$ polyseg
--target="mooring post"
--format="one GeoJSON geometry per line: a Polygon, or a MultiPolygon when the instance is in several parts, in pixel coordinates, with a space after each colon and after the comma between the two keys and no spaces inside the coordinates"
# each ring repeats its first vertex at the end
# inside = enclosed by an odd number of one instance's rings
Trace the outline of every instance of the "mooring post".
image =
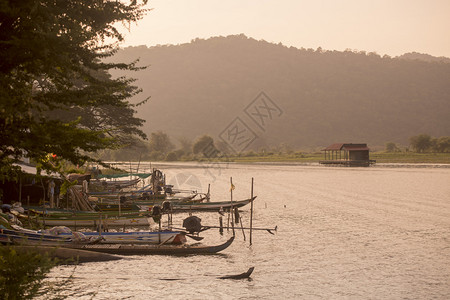
{"type": "Polygon", "coordinates": [[[234,212],[235,224],[239,224],[240,215],[237,206],[235,209],[234,207],[234,212]]]}
{"type": "Polygon", "coordinates": [[[243,226],[242,219],[239,215],[240,221],[240,223],[243,235],[244,241],[246,241],[246,237],[245,232],[243,226]]]}
{"type": "Polygon", "coordinates": [[[254,183],[254,179],[252,176],[251,191],[251,203],[250,220],[250,245],[252,245],[252,228],[253,212],[253,189],[254,183]]]}
{"type": "Polygon", "coordinates": [[[208,190],[206,198],[207,202],[210,202],[210,184],[208,184],[208,190]]]}
{"type": "MultiPolygon", "coordinates": [[[[233,213],[233,194],[234,186],[232,181],[232,177],[230,177],[230,181],[231,185],[230,189],[231,201],[231,206],[229,211],[229,215],[233,213]]],[[[235,235],[235,231],[234,227],[233,216],[231,216],[231,223],[233,234],[234,237],[235,235]]]]}
{"type": "Polygon", "coordinates": [[[158,233],[159,243],[161,243],[161,215],[159,218],[159,229],[158,233]]]}
{"type": "Polygon", "coordinates": [[[100,220],[99,219],[99,224],[98,228],[99,234],[101,237],[102,227],[102,215],[100,212],[99,216],[100,220]]]}
{"type": "Polygon", "coordinates": [[[220,214],[219,216],[219,232],[222,236],[223,234],[223,218],[220,214]]]}

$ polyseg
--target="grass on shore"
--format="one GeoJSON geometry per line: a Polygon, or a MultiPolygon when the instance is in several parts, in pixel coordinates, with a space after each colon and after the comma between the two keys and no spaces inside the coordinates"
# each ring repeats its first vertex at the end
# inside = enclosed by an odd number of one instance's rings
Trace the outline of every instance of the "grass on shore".
{"type": "MultiPolygon", "coordinates": [[[[425,153],[403,152],[395,152],[391,153],[385,152],[370,152],[370,159],[376,160],[377,163],[423,163],[446,164],[450,164],[450,153],[425,153]]],[[[325,159],[323,153],[301,153],[297,152],[292,154],[276,154],[260,156],[261,155],[249,155],[231,156],[223,157],[212,161],[223,161],[249,163],[256,162],[298,162],[311,163],[318,162],[325,159]]]]}

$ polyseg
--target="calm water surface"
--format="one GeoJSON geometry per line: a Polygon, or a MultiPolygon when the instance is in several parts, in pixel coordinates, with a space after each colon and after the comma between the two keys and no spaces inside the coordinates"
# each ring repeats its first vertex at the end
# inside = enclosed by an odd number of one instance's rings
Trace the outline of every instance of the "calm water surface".
{"type": "MultiPolygon", "coordinates": [[[[378,166],[367,168],[333,168],[310,165],[214,165],[194,163],[190,164],[166,164],[159,166],[167,175],[168,181],[185,188],[196,187],[205,191],[211,182],[212,201],[229,200],[230,176],[236,188],[233,193],[234,200],[248,198],[250,194],[251,178],[255,180],[254,191],[256,196],[253,226],[269,228],[279,226],[275,236],[261,230],[253,233],[253,245],[249,246],[248,231],[245,242],[241,231],[237,231],[237,238],[230,248],[218,255],[177,257],[163,256],[136,256],[115,262],[82,264],[75,269],[74,290],[96,292],[94,299],[355,299],[450,299],[450,168],[441,166],[378,166]],[[256,266],[251,280],[220,280],[217,276],[245,272],[250,266],[256,266]]],[[[230,231],[220,236],[217,229],[211,229],[202,233],[204,244],[219,244],[230,237],[230,231]]],[[[218,213],[194,213],[201,218],[203,225],[218,225],[218,213]]],[[[51,277],[68,277],[74,268],[65,266],[52,270],[51,277]]],[[[241,215],[245,227],[249,226],[250,206],[243,208],[241,215]]],[[[174,215],[174,224],[180,226],[187,214],[174,215]]]]}

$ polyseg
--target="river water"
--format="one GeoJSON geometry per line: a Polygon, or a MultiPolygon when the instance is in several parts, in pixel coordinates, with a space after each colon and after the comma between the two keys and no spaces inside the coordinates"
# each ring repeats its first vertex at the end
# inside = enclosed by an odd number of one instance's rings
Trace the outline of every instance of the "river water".
{"type": "MultiPolygon", "coordinates": [[[[450,299],[450,166],[424,165],[378,165],[367,168],[327,167],[316,165],[264,164],[230,164],[186,163],[159,165],[169,181],[181,188],[189,188],[206,191],[211,183],[211,201],[230,200],[230,176],[235,186],[233,200],[248,198],[251,192],[251,178],[253,177],[255,194],[253,227],[278,228],[274,236],[264,231],[253,231],[253,245],[249,246],[249,232],[245,241],[241,230],[236,230],[237,238],[229,248],[217,255],[176,257],[164,256],[136,256],[115,262],[81,264],[75,268],[72,290],[80,294],[87,292],[95,293],[94,299],[351,299],[450,299]],[[250,280],[221,280],[218,276],[242,273],[252,266],[256,267],[250,280]]],[[[202,232],[203,243],[212,245],[225,242],[232,234],[226,231],[222,237],[216,228],[202,232]]],[[[218,225],[219,213],[194,213],[201,218],[203,225],[218,225]]],[[[50,277],[69,277],[74,267],[64,266],[53,269],[50,277]]],[[[242,208],[241,216],[244,226],[249,226],[250,206],[242,208]]],[[[175,225],[180,226],[187,213],[173,216],[175,225]]]]}

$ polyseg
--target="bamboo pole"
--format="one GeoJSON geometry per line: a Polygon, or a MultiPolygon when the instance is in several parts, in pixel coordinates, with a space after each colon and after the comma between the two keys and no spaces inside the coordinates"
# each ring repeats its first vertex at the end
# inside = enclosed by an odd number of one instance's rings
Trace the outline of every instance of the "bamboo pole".
{"type": "Polygon", "coordinates": [[[251,202],[250,219],[250,245],[252,245],[252,234],[253,212],[253,189],[254,183],[254,179],[252,176],[251,187],[251,202]]]}
{"type": "Polygon", "coordinates": [[[210,184],[208,184],[208,186],[207,199],[206,198],[207,202],[210,202],[210,184]]]}
{"type": "Polygon", "coordinates": [[[136,174],[140,173],[139,172],[140,163],[141,159],[142,153],[140,153],[139,159],[137,167],[136,174]]]}
{"type": "Polygon", "coordinates": [[[223,218],[220,214],[219,219],[219,232],[222,236],[223,234],[223,218]]]}
{"type": "Polygon", "coordinates": [[[239,215],[240,223],[241,227],[244,240],[245,241],[246,241],[246,237],[242,222],[242,219],[239,215]]]}
{"type": "MultiPolygon", "coordinates": [[[[253,227],[252,230],[255,231],[255,230],[260,231],[268,231],[268,232],[273,234],[272,230],[273,231],[277,231],[277,226],[273,227],[275,228],[257,228],[253,227]]],[[[221,228],[218,226],[213,226],[203,225],[203,228],[211,229],[212,228],[221,228]]],[[[245,230],[249,230],[251,228],[247,227],[241,227],[245,230]]]]}
{"type": "Polygon", "coordinates": [[[231,202],[231,206],[229,212],[230,215],[231,213],[231,223],[233,234],[233,236],[235,236],[234,221],[233,222],[234,216],[232,215],[233,213],[233,193],[234,185],[233,187],[232,177],[230,177],[230,181],[231,185],[230,190],[231,202]]]}

